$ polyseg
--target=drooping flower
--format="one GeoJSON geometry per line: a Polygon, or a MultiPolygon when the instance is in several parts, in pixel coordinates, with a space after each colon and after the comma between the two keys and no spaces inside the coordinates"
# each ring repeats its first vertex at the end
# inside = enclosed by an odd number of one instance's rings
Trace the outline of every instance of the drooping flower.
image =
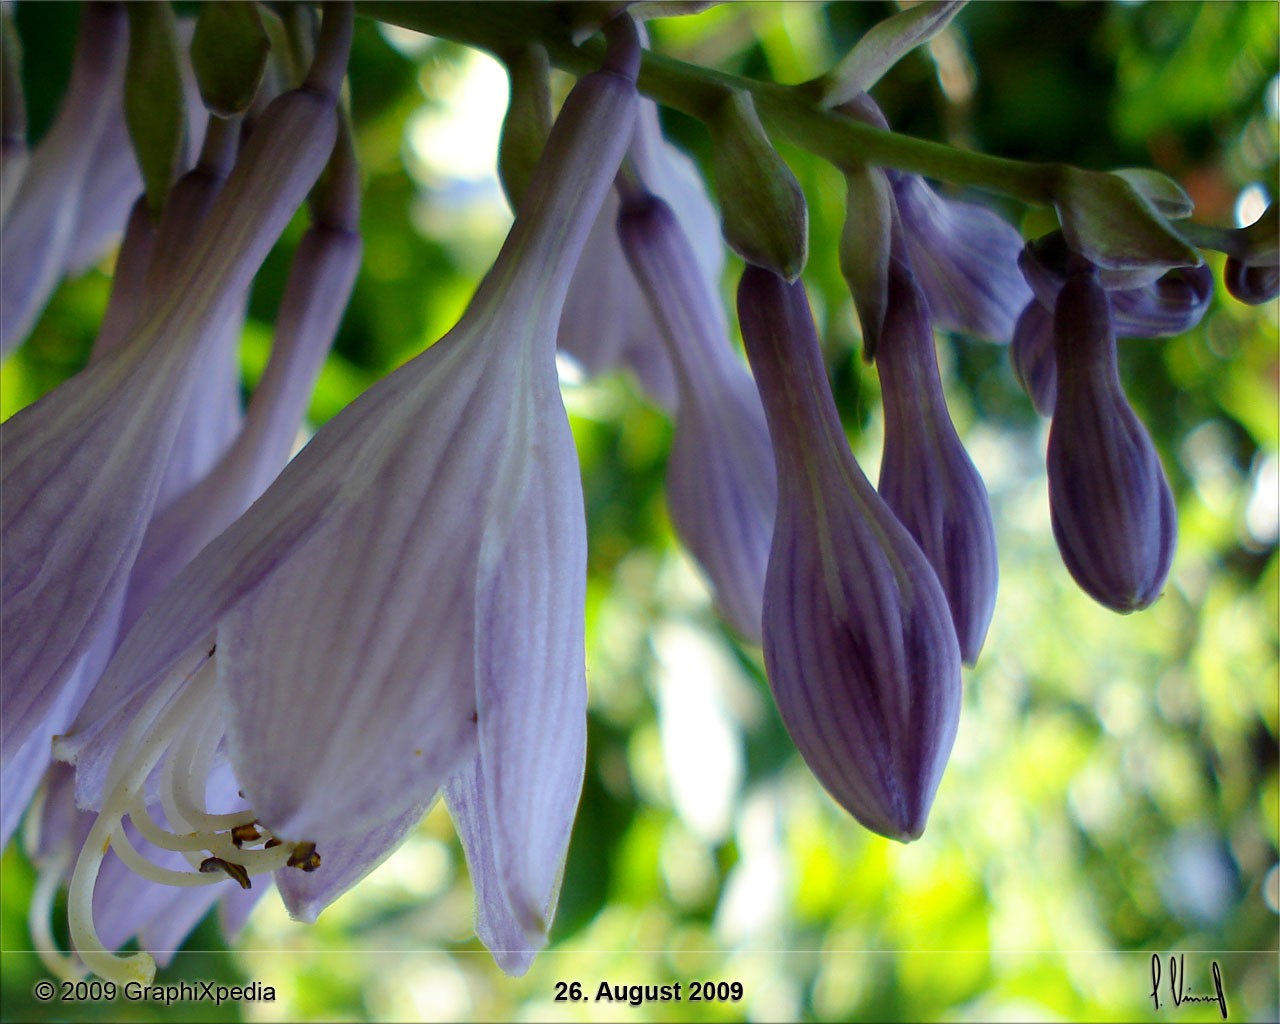
{"type": "MultiPolygon", "coordinates": [[[[675,410],[678,399],[678,387],[661,331],[619,244],[617,230],[619,199],[611,192],[594,224],[570,286],[559,328],[558,342],[592,377],[624,366],[632,371],[650,399],[665,409],[675,410]]],[[[720,238],[718,217],[692,161],[663,138],[656,105],[643,99],[629,155],[646,186],[672,208],[693,246],[700,282],[713,294],[723,269],[724,251],[720,238]]]]}
{"type": "Polygon", "coordinates": [[[887,309],[876,360],[881,383],[885,415],[884,449],[878,491],[927,556],[947,597],[964,662],[973,665],[984,642],[996,599],[998,568],[994,526],[985,485],[959,439],[949,415],[939,373],[928,306],[908,267],[895,259],[890,266],[887,309]]]}
{"type": "Polygon", "coordinates": [[[728,621],[747,639],[759,643],[764,581],[776,502],[776,481],[766,422],[752,379],[730,346],[717,292],[705,286],[694,252],[669,206],[642,189],[638,195],[627,195],[617,227],[623,248],[660,329],[678,381],[679,399],[667,476],[667,501],[677,533],[713,582],[718,603],[728,621]]]}
{"type": "Polygon", "coordinates": [[[83,661],[106,631],[109,645],[124,588],[155,503],[199,362],[326,161],[336,133],[335,98],[345,56],[345,35],[337,17],[316,62],[339,49],[337,81],[321,67],[304,88],[281,97],[264,118],[215,202],[127,343],[0,426],[5,498],[2,511],[2,628],[6,663],[0,695],[0,733],[6,760],[23,746],[81,671],[83,661]]]}
{"type": "Polygon", "coordinates": [[[802,284],[788,285],[769,271],[748,267],[739,285],[738,306],[744,339],[768,419],[778,471],[779,501],[764,602],[764,652],[768,677],[783,720],[809,766],[831,795],[870,830],[905,841],[920,837],[955,737],[960,706],[960,652],[945,594],[921,549],[860,470],[842,432],[802,284]]]}
{"type": "MultiPolygon", "coordinates": [[[[873,359],[886,304],[889,259],[905,258],[927,300],[932,320],[943,329],[1003,343],[1011,339],[1016,318],[1031,296],[1016,263],[1023,244],[1020,234],[991,210],[978,204],[941,197],[921,176],[870,168],[848,168],[848,223],[842,243],[841,264],[853,292],[862,324],[867,358],[873,359]]],[[[841,105],[840,112],[878,128],[887,129],[889,125],[875,101],[864,93],[841,105]]]]}
{"type": "Polygon", "coordinates": [[[284,870],[286,856],[321,877],[333,860],[341,865],[317,891],[280,880],[293,913],[311,916],[395,844],[442,785],[470,785],[483,798],[461,825],[468,850],[482,849],[496,872],[498,933],[519,937],[513,969],[545,941],[585,765],[585,527],[576,456],[556,381],[554,337],[571,271],[629,140],[635,115],[638,50],[620,26],[604,70],[582,79],[566,102],[508,240],[458,326],[426,352],[377,384],[322,429],[250,510],[192,561],[138,620],[59,752],[76,760],[78,799],[102,808],[72,883],[73,941],[94,971],[148,973],[145,955],[121,961],[104,951],[86,911],[103,838],[116,837],[153,770],[197,780],[212,753],[224,749],[249,807],[230,817],[191,813],[193,839],[238,873],[284,870]],[[250,821],[282,844],[224,856],[226,829],[250,821]],[[181,740],[200,726],[199,744],[181,740]]]}
{"type": "Polygon", "coordinates": [[[1176,537],[1176,513],[1172,494],[1150,437],[1128,403],[1119,378],[1110,305],[1096,273],[1091,268],[1071,272],[1058,295],[1054,316],[1057,394],[1049,438],[1047,464],[1052,528],[1063,560],[1078,584],[1091,596],[1113,610],[1127,612],[1146,607],[1160,595],[1171,566],[1176,537]]]}
{"type": "Polygon", "coordinates": [[[85,4],[70,85],[57,119],[33,152],[5,214],[2,237],[7,256],[0,264],[0,353],[7,352],[24,339],[64,271],[75,234],[82,196],[92,169],[93,142],[97,140],[107,120],[114,96],[118,96],[127,45],[127,24],[122,5],[94,2],[85,4]]]}
{"type": "MultiPolygon", "coordinates": [[[[1198,324],[1208,309],[1213,290],[1212,271],[1204,265],[1173,268],[1150,282],[1135,285],[1130,274],[1101,271],[1098,276],[1111,305],[1113,329],[1117,337],[1154,338],[1173,336],[1189,330],[1198,324]]],[[[1057,297],[1077,257],[1069,248],[1061,231],[1056,231],[1027,243],[1018,259],[1022,272],[1040,304],[1051,311],[1054,307],[1057,297]]]]}

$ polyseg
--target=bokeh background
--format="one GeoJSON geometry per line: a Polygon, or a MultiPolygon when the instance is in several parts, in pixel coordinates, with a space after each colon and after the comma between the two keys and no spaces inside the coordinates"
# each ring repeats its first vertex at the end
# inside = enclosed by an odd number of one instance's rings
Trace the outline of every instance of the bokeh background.
{"type": "MultiPolygon", "coordinates": [[[[1233,1021],[1277,1019],[1278,376],[1276,303],[1248,309],[1222,293],[1197,329],[1165,342],[1124,342],[1121,371],[1132,401],[1154,436],[1178,498],[1181,541],[1166,595],[1148,611],[1122,618],[1094,604],[1074,587],[1057,556],[1049,527],[1043,465],[1046,428],[1014,381],[1004,348],[946,335],[938,338],[954,418],[990,489],[1001,543],[1001,587],[991,634],[967,686],[959,738],[924,838],[908,848],[869,834],[836,807],[811,777],[780,724],[755,650],[720,626],[696,569],[674,541],[662,494],[671,425],[623,376],[587,382],[565,367],[565,396],[580,450],[591,542],[588,601],[589,765],[552,944],[523,979],[505,978],[473,937],[467,868],[446,813],[437,806],[399,852],[311,926],[292,923],[270,893],[232,945],[210,917],[160,979],[206,978],[273,985],[277,1001],[238,1005],[38,1004],[30,987],[47,972],[30,950],[26,914],[35,875],[16,841],[3,853],[0,929],[3,1019],[360,1020],[1216,1020],[1217,1006],[1152,1006],[1150,955],[1186,952],[1187,992],[1211,994],[1210,960],[1219,963],[1233,1021]],[[679,983],[685,1000],[634,1007],[594,1001],[598,986],[679,983]],[[689,1003],[690,981],[741,982],[740,1001],[689,1003]],[[586,1001],[556,1001],[557,981],[582,983],[586,1001]]],[[[1277,4],[1263,3],[972,3],[936,43],[905,58],[874,91],[896,129],[1014,158],[1071,161],[1090,168],[1154,165],[1185,184],[1204,223],[1247,224],[1278,191],[1277,4]]],[[[361,20],[351,66],[351,92],[365,176],[365,264],[340,338],[310,407],[315,426],[453,325],[510,224],[492,168],[507,86],[499,65],[467,48],[361,20]]],[[[695,16],[650,23],[655,47],[682,58],[791,84],[820,74],[891,7],[886,3],[724,4],[695,16]]],[[[835,258],[844,205],[841,176],[813,156],[783,146],[810,202],[812,256],[806,275],[852,447],[874,480],[880,441],[879,385],[858,354],[855,316],[835,258]]],[[[2,367],[0,410],[7,417],[82,366],[109,290],[110,260],[60,288],[27,344],[2,367]]],[[[33,139],[47,126],[66,80],[78,16],[77,4],[17,4],[33,139]]],[[[301,224],[296,224],[259,276],[242,350],[246,393],[266,363],[272,321],[301,224]]],[[[710,142],[699,123],[664,111],[668,134],[704,162],[710,142]]],[[[1046,214],[988,198],[1029,236],[1050,228],[1046,214]]],[[[730,263],[724,283],[727,302],[740,265],[730,263]]]]}

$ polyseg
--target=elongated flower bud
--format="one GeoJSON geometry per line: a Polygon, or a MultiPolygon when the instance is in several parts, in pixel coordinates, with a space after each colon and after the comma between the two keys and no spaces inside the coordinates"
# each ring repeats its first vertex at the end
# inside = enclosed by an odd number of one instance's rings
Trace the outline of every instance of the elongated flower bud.
{"type": "Polygon", "coordinates": [[[1047,464],[1052,528],[1064,561],[1079,586],[1101,603],[1122,613],[1146,607],[1160,595],[1171,565],[1176,537],[1176,513],[1172,495],[1151,439],[1129,405],[1119,380],[1114,336],[1106,294],[1092,271],[1072,273],[1059,294],[1053,318],[1058,379],[1056,404],[1048,444],[1047,464]]]}
{"type": "Polygon", "coordinates": [[[946,598],[923,552],[859,469],[840,427],[803,286],[789,285],[768,271],[748,267],[739,285],[738,306],[744,340],[765,407],[778,468],[779,505],[765,589],[764,650],[769,681],[785,724],[809,766],[834,798],[865,826],[885,836],[906,841],[920,837],[954,740],[960,708],[960,653],[946,598]]]}
{"type": "Polygon", "coordinates": [[[981,649],[994,610],[998,573],[995,533],[985,486],[954,429],[944,398],[927,306],[908,268],[895,260],[890,269],[888,312],[877,365],[882,386],[885,414],[885,440],[878,490],[929,559],[947,597],[964,661],[973,665],[981,649]]]}
{"type": "Polygon", "coordinates": [[[673,522],[681,538],[712,581],[720,607],[728,621],[746,638],[759,643],[764,581],[773,526],[776,486],[767,426],[751,377],[730,348],[717,294],[707,287],[692,249],[669,206],[647,193],[642,199],[626,202],[618,226],[621,243],[660,327],[677,376],[680,397],[667,477],[667,496],[673,522]]]}
{"type": "Polygon", "coordinates": [[[846,218],[841,237],[839,251],[840,268],[852,295],[861,328],[864,358],[874,360],[886,313],[889,265],[896,206],[888,175],[879,168],[862,165],[845,169],[846,189],[846,218]]]}

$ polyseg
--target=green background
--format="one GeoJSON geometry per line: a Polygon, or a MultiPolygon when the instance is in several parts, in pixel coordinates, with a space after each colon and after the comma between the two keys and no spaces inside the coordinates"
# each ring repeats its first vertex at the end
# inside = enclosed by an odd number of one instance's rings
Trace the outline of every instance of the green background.
{"type": "MultiPolygon", "coordinates": [[[[1210,961],[1218,961],[1233,1021],[1277,1019],[1277,569],[1275,532],[1278,375],[1276,304],[1246,308],[1221,291],[1201,325],[1178,339],[1122,344],[1122,375],[1133,404],[1153,434],[1178,497],[1181,540],[1166,595],[1148,611],[1121,618],[1094,604],[1072,585],[1049,534],[1043,463],[1046,428],[1015,383],[1003,347],[938,336],[954,418],[990,488],[1001,546],[1001,588],[989,639],[967,686],[959,738],[924,838],[907,848],[864,832],[822,792],[796,753],[769,698],[759,654],[718,625],[703,585],[672,537],[661,484],[672,425],[621,376],[566,388],[583,470],[590,538],[588,609],[589,764],[552,944],[523,979],[505,978],[471,935],[471,883],[447,814],[438,806],[393,859],[308,927],[289,921],[271,893],[231,950],[210,917],[160,979],[205,978],[273,986],[277,1000],[236,1006],[36,1003],[30,989],[46,972],[28,948],[26,913],[34,873],[15,842],[2,857],[3,1019],[492,1020],[1215,1020],[1217,1006],[1152,1007],[1150,955],[1186,952],[1187,992],[1211,993],[1210,961]],[[684,1000],[625,1007],[593,1000],[599,984],[682,984],[684,1000]],[[740,1002],[688,1002],[691,981],[741,982],[740,1002]],[[556,1002],[557,982],[582,983],[586,1000],[556,1002]]],[[[1265,3],[972,3],[938,49],[910,54],[874,91],[896,129],[1005,156],[1099,167],[1156,166],[1185,184],[1204,223],[1231,224],[1237,194],[1253,182],[1277,192],[1277,4],[1265,3]]],[[[450,328],[501,241],[503,217],[483,216],[413,164],[405,127],[424,110],[444,109],[468,55],[448,41],[407,42],[361,20],[351,66],[351,92],[367,188],[362,219],[367,258],[337,345],[311,404],[314,425],[450,328]]],[[[726,4],[693,17],[650,24],[657,49],[726,70],[795,84],[830,67],[889,4],[726,4]]],[[[852,446],[874,479],[880,437],[879,386],[856,352],[856,319],[835,258],[845,199],[840,175],[814,157],[783,146],[810,202],[812,254],[806,276],[852,446]]],[[[82,366],[109,290],[109,261],[59,289],[26,345],[2,366],[0,410],[7,417],[82,366]]],[[[69,67],[77,5],[20,3],[16,8],[33,141],[51,119],[69,67]]],[[[299,220],[260,273],[243,348],[246,390],[260,375],[299,220]]],[[[668,133],[705,164],[710,141],[698,122],[664,113],[668,133]]],[[[1049,228],[1044,211],[1002,208],[1029,236],[1049,228]]],[[[730,264],[724,282],[727,301],[740,265],[730,264]]]]}

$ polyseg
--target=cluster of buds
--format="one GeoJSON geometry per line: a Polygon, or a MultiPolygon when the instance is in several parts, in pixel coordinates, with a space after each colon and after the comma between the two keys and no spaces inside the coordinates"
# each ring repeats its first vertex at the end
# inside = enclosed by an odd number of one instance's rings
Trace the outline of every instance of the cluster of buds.
{"type": "MultiPolygon", "coordinates": [[[[1092,597],[1122,612],[1159,597],[1173,558],[1176,512],[1159,460],[1119,383],[1115,337],[1177,334],[1198,322],[1211,298],[1210,272],[1168,221],[1191,212],[1179,190],[1157,175],[1059,171],[1051,189],[1063,231],[1029,243],[987,208],[943,197],[921,177],[860,161],[845,164],[849,212],[840,256],[884,398],[884,452],[877,486],[862,473],[841,426],[801,277],[808,245],[806,197],[767,135],[749,89],[718,84],[705,106],[719,211],[691,162],[663,139],[656,106],[636,92],[645,33],[620,4],[595,5],[607,44],[552,119],[546,53],[528,45],[509,55],[513,98],[500,162],[515,224],[459,323],[444,337],[369,389],[289,458],[311,389],[335,335],[360,262],[358,167],[341,92],[353,28],[350,2],[290,12],[296,52],[274,59],[257,5],[204,5],[189,45],[166,5],[87,4],[70,92],[55,126],[27,159],[11,25],[4,21],[3,242],[11,258],[0,263],[0,346],[19,344],[60,277],[93,259],[112,226],[124,229],[110,297],[88,368],[3,424],[2,843],[27,809],[29,849],[41,872],[37,912],[65,882],[76,962],[58,953],[38,912],[32,926],[56,969],[150,980],[153,957],[113,952],[135,937],[148,949],[172,949],[216,899],[234,930],[271,878],[293,916],[309,921],[395,849],[439,794],[453,813],[476,887],[476,932],[505,971],[523,973],[549,935],[585,767],[587,695],[584,644],[587,537],[577,458],[558,383],[558,348],[595,373],[625,366],[675,422],[666,488],[673,528],[704,572],[727,624],[759,645],[782,720],[823,787],[868,830],[905,842],[921,837],[958,729],[962,665],[977,661],[993,617],[997,584],[995,529],[985,487],[950,419],[934,343],[934,326],[1010,345],[1014,369],[1039,411],[1053,418],[1047,457],[1052,526],[1068,570],[1092,597]],[[264,259],[309,195],[310,226],[295,252],[268,367],[247,408],[240,409],[237,351],[248,291],[264,259]],[[738,354],[718,289],[726,255],[719,238],[745,262],[736,304],[747,361],[738,354]]],[[[847,122],[889,130],[867,90],[900,55],[945,27],[960,5],[934,2],[887,19],[829,76],[796,89],[847,122]]],[[[1228,239],[1227,289],[1248,302],[1279,290],[1273,219],[1228,239]]]]}

